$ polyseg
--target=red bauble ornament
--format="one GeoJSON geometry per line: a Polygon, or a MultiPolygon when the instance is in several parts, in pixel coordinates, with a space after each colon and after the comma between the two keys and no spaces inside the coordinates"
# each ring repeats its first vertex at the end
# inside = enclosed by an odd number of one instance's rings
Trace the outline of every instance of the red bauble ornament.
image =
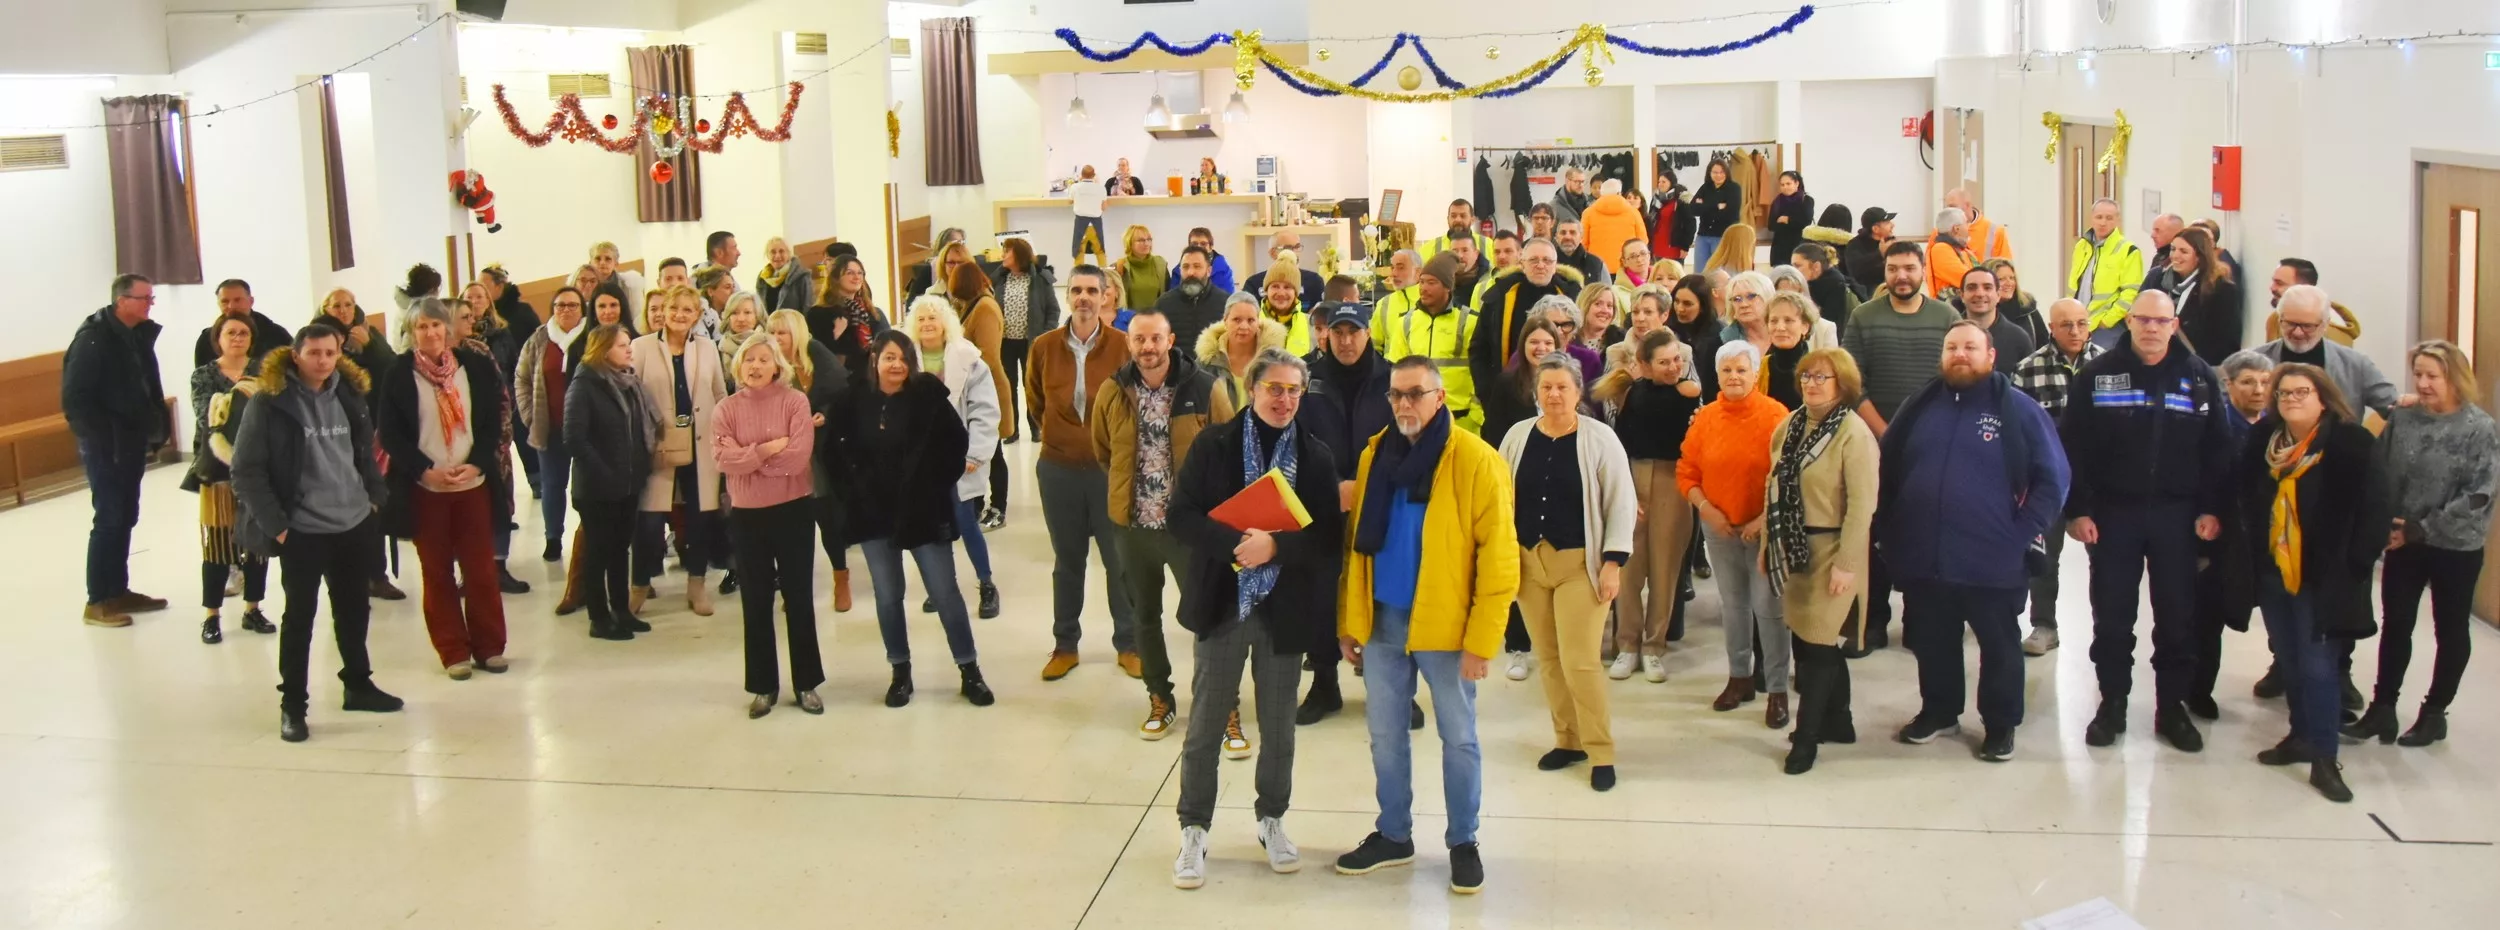
{"type": "Polygon", "coordinates": [[[668,184],[674,179],[674,166],[666,162],[659,162],[652,165],[650,172],[650,176],[653,182],[659,184],[668,184]]]}
{"type": "Polygon", "coordinates": [[[698,134],[709,134],[712,130],[712,125],[708,119],[698,120],[697,127],[698,134]]]}
{"type": "Polygon", "coordinates": [[[611,113],[602,118],[601,124],[604,129],[613,130],[617,128],[619,121],[617,117],[611,113]]]}

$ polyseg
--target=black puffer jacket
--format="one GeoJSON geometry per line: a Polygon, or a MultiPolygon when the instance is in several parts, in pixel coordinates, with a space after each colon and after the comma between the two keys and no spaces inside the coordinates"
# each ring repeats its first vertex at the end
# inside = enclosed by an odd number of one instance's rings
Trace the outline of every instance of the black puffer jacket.
{"type": "Polygon", "coordinates": [[[92,442],[131,443],[152,449],[172,436],[171,412],[163,404],[164,393],[154,347],[163,327],[151,319],[134,326],[123,326],[110,305],[90,315],[78,328],[63,361],[61,408],[74,435],[92,442]]]}

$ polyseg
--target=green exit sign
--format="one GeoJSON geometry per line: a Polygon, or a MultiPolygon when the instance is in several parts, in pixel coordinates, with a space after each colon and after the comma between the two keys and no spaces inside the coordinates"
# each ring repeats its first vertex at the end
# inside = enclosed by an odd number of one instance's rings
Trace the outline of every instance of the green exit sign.
{"type": "Polygon", "coordinates": [[[2485,58],[2485,66],[2487,70],[2500,70],[2500,51],[2487,51],[2485,58]]]}

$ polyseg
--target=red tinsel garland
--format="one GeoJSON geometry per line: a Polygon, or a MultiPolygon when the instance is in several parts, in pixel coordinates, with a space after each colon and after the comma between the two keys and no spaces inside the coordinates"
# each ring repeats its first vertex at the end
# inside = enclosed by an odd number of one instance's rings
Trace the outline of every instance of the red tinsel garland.
{"type": "MultiPolygon", "coordinates": [[[[568,94],[559,98],[556,111],[549,116],[543,132],[529,133],[500,83],[493,86],[493,97],[510,133],[530,147],[539,148],[558,138],[571,142],[590,142],[612,153],[631,154],[646,140],[650,112],[666,110],[667,106],[656,94],[638,101],[630,129],[622,136],[613,138],[598,129],[598,124],[584,112],[577,96],[568,94]]],[[[703,153],[720,154],[726,137],[751,135],[764,142],[783,142],[789,137],[804,85],[792,81],[778,125],[770,130],[757,123],[741,92],[732,94],[708,139],[685,127],[687,146],[703,153]]]]}

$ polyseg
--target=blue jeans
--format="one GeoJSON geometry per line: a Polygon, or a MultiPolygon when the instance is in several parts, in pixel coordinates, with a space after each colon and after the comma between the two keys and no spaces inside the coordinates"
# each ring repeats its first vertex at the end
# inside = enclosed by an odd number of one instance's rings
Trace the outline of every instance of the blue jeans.
{"type": "Polygon", "coordinates": [[[545,449],[536,450],[540,465],[541,509],[546,541],[559,545],[563,544],[567,510],[569,505],[569,483],[571,472],[571,458],[560,441],[545,449]]]}
{"type": "Polygon", "coordinates": [[[1702,274],[1721,241],[1721,236],[1708,236],[1696,234],[1690,254],[1690,264],[1686,266],[1688,274],[1702,274]]]}
{"type": "Polygon", "coordinates": [[[988,550],[980,521],[982,500],[958,500],[955,506],[955,524],[978,580],[983,583],[990,582],[992,575],[988,550]]]}
{"type": "Polygon", "coordinates": [[[128,564],[132,533],[139,516],[141,484],[148,460],[144,441],[125,436],[78,436],[77,445],[90,488],[93,517],[87,551],[87,602],[95,605],[130,592],[128,564]]]}
{"type": "Polygon", "coordinates": [[[1442,746],[1442,768],[1448,821],[1446,844],[1453,848],[1476,841],[1482,790],[1482,758],[1476,730],[1475,685],[1460,678],[1460,651],[1407,652],[1409,610],[1376,603],[1373,632],[1362,655],[1366,693],[1366,713],[1380,814],[1375,827],[1384,837],[1397,842],[1411,842],[1413,831],[1412,745],[1408,727],[1410,707],[1416,696],[1418,673],[1430,687],[1434,720],[1442,746]]]}
{"type": "Polygon", "coordinates": [[[2338,754],[2341,705],[2341,643],[2317,635],[2314,593],[2287,594],[2281,576],[2269,567],[2259,571],[2260,608],[2278,668],[2288,675],[2283,681],[2293,737],[2318,758],[2332,760],[2338,754]]]}
{"type": "MultiPolygon", "coordinates": [[[[870,573],[881,636],[890,664],[899,665],[911,662],[907,615],[905,611],[902,553],[890,539],[874,539],[861,542],[862,553],[870,573]]],[[[977,660],[971,626],[955,575],[952,547],[945,543],[929,543],[909,550],[930,597],[934,599],[955,665],[971,664],[977,660]]]]}

